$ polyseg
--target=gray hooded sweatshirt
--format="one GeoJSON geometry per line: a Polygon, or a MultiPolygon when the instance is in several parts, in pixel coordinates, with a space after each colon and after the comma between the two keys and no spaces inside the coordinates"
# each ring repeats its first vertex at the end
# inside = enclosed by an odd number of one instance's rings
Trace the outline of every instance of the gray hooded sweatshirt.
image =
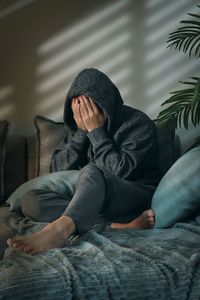
{"type": "Polygon", "coordinates": [[[106,74],[94,68],[89,68],[81,71],[74,80],[67,94],[64,109],[64,122],[66,126],[66,138],[55,151],[52,158],[50,169],[51,172],[66,170],[77,170],[82,168],[88,163],[92,162],[105,173],[106,177],[109,173],[109,179],[112,174],[130,181],[136,181],[144,184],[157,185],[160,179],[160,174],[158,162],[159,154],[159,150],[157,134],[157,129],[154,123],[146,114],[139,110],[124,104],[123,100],[118,89],[106,74]],[[78,128],[73,117],[73,113],[71,107],[71,101],[73,96],[84,95],[91,98],[98,106],[102,108],[107,117],[104,125],[89,132],[83,130],[78,128]]]}

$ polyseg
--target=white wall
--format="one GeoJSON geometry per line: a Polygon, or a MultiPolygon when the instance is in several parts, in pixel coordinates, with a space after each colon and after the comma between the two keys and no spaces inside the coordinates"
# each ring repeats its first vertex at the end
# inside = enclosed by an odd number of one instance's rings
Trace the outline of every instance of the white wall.
{"type": "MultiPolygon", "coordinates": [[[[200,1],[190,0],[94,0],[75,0],[71,1],[63,0],[18,0],[13,7],[13,1],[7,1],[8,7],[0,7],[0,39],[1,43],[0,54],[0,119],[9,119],[12,124],[12,133],[23,134],[28,134],[34,131],[32,120],[37,113],[56,120],[62,120],[64,99],[68,89],[77,73],[85,67],[95,67],[106,73],[116,84],[119,88],[126,104],[143,110],[152,118],[156,117],[161,109],[160,105],[169,96],[169,92],[182,86],[177,81],[187,79],[193,75],[198,75],[199,61],[189,58],[181,52],[166,49],[166,41],[170,32],[176,29],[180,20],[187,18],[186,12],[200,12],[196,5],[200,1]]],[[[199,129],[188,131],[182,130],[180,132],[183,150],[197,134],[199,129]]]]}

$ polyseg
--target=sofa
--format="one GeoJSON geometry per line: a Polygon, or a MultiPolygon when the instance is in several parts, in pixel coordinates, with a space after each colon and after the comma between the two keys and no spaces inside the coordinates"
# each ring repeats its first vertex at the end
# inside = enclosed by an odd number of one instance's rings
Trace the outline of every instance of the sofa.
{"type": "MultiPolygon", "coordinates": [[[[0,210],[0,234],[1,256],[3,258],[0,262],[0,299],[39,299],[43,300],[52,299],[116,299],[199,299],[200,292],[198,285],[200,274],[199,262],[200,222],[197,217],[198,226],[192,228],[193,224],[177,223],[173,228],[149,230],[110,230],[100,223],[95,225],[89,232],[80,237],[72,237],[65,248],[30,257],[28,254],[18,253],[13,249],[7,249],[5,253],[5,241],[12,232],[6,224],[16,223],[18,215],[10,212],[7,200],[11,194],[15,191],[24,183],[38,176],[48,173],[51,156],[55,148],[68,133],[62,122],[56,122],[42,116],[36,116],[34,120],[35,128],[35,134],[27,137],[7,134],[5,145],[4,164],[4,186],[0,210]]],[[[159,141],[161,151],[160,164],[163,178],[181,156],[180,140],[173,126],[169,124],[161,126],[157,124],[159,141]]],[[[31,223],[27,226],[21,219],[19,234],[24,234],[36,231],[44,225],[31,223]]]]}
{"type": "MultiPolygon", "coordinates": [[[[1,219],[9,213],[9,205],[5,202],[11,194],[20,186],[27,181],[41,175],[47,174],[49,172],[49,168],[51,156],[56,147],[68,134],[67,130],[62,122],[57,122],[42,116],[36,116],[33,121],[35,128],[35,134],[29,136],[17,135],[9,135],[9,129],[8,127],[6,132],[7,136],[5,144],[4,167],[3,175],[4,179],[3,195],[0,204],[0,217],[1,219]]],[[[157,125],[160,147],[162,150],[160,161],[162,171],[162,175],[164,175],[170,167],[181,155],[180,142],[179,136],[175,132],[174,125],[162,126],[157,125]]],[[[11,234],[4,229],[1,225],[0,228],[0,237],[4,240],[11,234]]],[[[1,242],[0,253],[2,255],[4,251],[4,247],[1,242]]],[[[11,126],[7,121],[7,127],[11,126]]]]}

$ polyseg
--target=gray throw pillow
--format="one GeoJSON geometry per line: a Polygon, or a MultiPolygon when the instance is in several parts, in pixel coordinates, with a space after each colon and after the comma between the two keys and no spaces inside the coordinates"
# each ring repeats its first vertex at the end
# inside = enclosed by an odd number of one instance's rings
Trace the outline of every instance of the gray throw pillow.
{"type": "Polygon", "coordinates": [[[53,153],[55,150],[64,139],[68,137],[69,132],[66,126],[61,122],[56,122],[42,116],[36,116],[34,119],[34,124],[36,128],[37,132],[37,149],[36,154],[37,174],[38,176],[42,175],[47,174],[50,172],[50,166],[51,160],[53,153]]]}
{"type": "Polygon", "coordinates": [[[172,226],[178,222],[186,221],[195,215],[195,214],[200,213],[200,147],[196,147],[185,154],[177,160],[165,175],[160,182],[153,196],[151,206],[155,213],[155,228],[167,228],[172,226]]]}
{"type": "Polygon", "coordinates": [[[0,204],[2,204],[3,203],[5,199],[4,192],[4,169],[5,157],[5,153],[6,141],[10,126],[10,124],[9,122],[4,120],[5,121],[0,121],[0,204]]]}

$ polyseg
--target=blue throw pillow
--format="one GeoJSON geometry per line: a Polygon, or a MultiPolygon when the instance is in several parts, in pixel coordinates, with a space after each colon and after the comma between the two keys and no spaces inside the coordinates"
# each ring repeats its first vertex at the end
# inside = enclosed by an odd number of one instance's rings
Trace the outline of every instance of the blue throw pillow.
{"type": "Polygon", "coordinates": [[[185,221],[189,218],[196,213],[200,212],[200,147],[196,147],[188,152],[178,159],[168,171],[162,179],[159,184],[153,196],[152,201],[152,208],[155,213],[155,228],[167,228],[172,226],[178,222],[185,221]]]}

